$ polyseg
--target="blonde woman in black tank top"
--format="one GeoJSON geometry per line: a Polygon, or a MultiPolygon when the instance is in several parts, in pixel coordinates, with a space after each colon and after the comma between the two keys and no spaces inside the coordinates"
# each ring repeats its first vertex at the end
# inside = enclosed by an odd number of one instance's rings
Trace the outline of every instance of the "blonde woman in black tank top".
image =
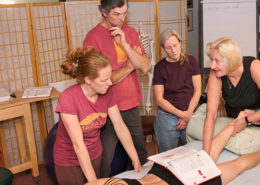
{"type": "Polygon", "coordinates": [[[242,131],[249,124],[254,124],[259,125],[260,117],[260,111],[255,111],[260,109],[260,61],[253,57],[242,57],[240,50],[236,42],[228,38],[221,38],[213,42],[207,44],[206,51],[211,61],[211,70],[209,75],[207,93],[207,111],[204,125],[203,144],[203,149],[209,153],[212,143],[212,139],[215,123],[218,113],[218,104],[219,106],[221,95],[225,101],[225,107],[228,118],[229,116],[236,119],[229,124],[234,126],[233,137],[237,133],[242,131]]]}

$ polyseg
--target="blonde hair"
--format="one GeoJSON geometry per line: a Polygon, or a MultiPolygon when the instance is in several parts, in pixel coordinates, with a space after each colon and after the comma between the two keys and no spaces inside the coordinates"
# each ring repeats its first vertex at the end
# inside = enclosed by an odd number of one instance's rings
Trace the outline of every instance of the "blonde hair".
{"type": "Polygon", "coordinates": [[[208,56],[210,55],[210,51],[213,49],[217,50],[222,57],[224,58],[224,62],[226,66],[229,71],[233,71],[242,64],[242,57],[240,49],[235,41],[229,38],[222,37],[213,42],[208,43],[206,47],[206,52],[208,56]]]}
{"type": "Polygon", "coordinates": [[[80,84],[84,83],[84,77],[89,77],[90,79],[94,79],[98,77],[99,68],[100,69],[104,68],[110,65],[110,62],[108,58],[100,52],[97,51],[93,48],[85,47],[83,48],[77,48],[76,50],[68,51],[66,55],[65,61],[61,64],[61,71],[65,74],[77,79],[77,82],[80,84]]]}
{"type": "Polygon", "coordinates": [[[181,47],[180,62],[181,65],[186,61],[188,60],[188,54],[184,52],[183,46],[182,42],[184,41],[182,39],[176,30],[172,29],[169,29],[169,28],[165,30],[160,34],[160,40],[159,38],[160,45],[163,49],[164,48],[164,44],[166,40],[168,40],[171,36],[175,36],[180,43],[181,43],[181,47]]]}

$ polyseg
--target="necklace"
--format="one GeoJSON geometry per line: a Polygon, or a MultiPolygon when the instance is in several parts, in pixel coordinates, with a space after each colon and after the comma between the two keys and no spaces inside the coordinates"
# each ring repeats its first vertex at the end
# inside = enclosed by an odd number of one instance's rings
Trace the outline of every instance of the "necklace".
{"type": "Polygon", "coordinates": [[[226,77],[227,81],[229,90],[230,89],[232,88],[232,85],[227,75],[227,79],[226,77]]]}

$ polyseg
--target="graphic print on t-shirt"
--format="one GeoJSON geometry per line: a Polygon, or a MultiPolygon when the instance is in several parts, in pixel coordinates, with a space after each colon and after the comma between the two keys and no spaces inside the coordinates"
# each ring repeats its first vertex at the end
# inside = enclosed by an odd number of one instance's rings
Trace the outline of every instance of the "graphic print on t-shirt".
{"type": "Polygon", "coordinates": [[[114,41],[113,41],[117,55],[117,60],[118,64],[126,61],[128,58],[126,54],[122,48],[114,41]]]}
{"type": "Polygon", "coordinates": [[[89,115],[81,121],[80,120],[80,125],[82,129],[82,131],[89,131],[93,129],[94,128],[100,128],[105,124],[107,116],[107,113],[93,113],[89,115]]]}

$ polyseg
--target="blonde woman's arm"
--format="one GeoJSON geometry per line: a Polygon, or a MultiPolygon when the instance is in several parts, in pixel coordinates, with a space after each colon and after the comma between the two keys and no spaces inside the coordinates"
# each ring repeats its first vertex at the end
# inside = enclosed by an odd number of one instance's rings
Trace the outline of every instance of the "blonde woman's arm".
{"type": "Polygon", "coordinates": [[[211,148],[212,139],[214,128],[214,127],[218,112],[218,108],[220,100],[221,94],[222,83],[220,78],[216,77],[215,72],[211,70],[208,81],[207,98],[207,109],[206,116],[204,124],[203,137],[203,149],[207,152],[209,153],[211,148]]]}

